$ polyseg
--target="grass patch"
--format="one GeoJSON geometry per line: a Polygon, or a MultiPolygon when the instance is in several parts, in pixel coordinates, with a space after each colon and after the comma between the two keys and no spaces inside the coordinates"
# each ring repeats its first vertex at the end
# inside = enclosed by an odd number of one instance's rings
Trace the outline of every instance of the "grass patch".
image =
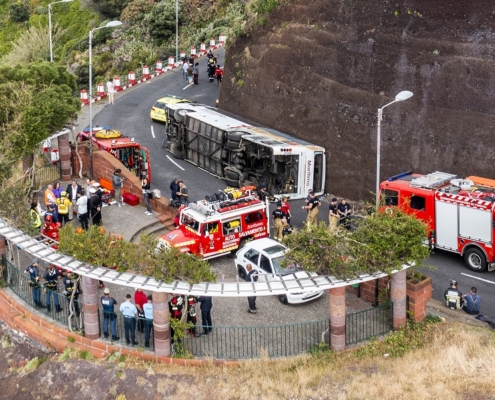
{"type": "Polygon", "coordinates": [[[74,337],[70,336],[67,337],[67,338],[70,343],[74,343],[76,341],[74,337]]]}
{"type": "Polygon", "coordinates": [[[20,373],[28,373],[33,371],[37,369],[42,364],[46,361],[46,357],[35,357],[27,362],[25,366],[21,368],[20,373]]]}
{"type": "Polygon", "coordinates": [[[89,361],[94,359],[93,355],[88,351],[86,350],[80,350],[78,354],[78,358],[89,361]]]}

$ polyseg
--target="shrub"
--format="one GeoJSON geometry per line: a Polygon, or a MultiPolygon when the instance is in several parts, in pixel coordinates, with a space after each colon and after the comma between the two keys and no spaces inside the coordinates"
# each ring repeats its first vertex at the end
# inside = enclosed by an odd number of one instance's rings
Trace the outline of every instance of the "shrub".
{"type": "Polygon", "coordinates": [[[21,1],[18,2],[10,5],[9,13],[9,17],[11,21],[21,23],[19,22],[24,22],[28,21],[30,14],[29,3],[26,1],[19,2],[21,1]]]}

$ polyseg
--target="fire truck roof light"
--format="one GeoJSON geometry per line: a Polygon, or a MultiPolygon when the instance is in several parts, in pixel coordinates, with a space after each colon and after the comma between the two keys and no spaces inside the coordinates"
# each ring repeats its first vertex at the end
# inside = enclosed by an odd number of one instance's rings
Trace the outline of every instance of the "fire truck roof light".
{"type": "Polygon", "coordinates": [[[412,170],[410,171],[404,172],[393,176],[388,178],[388,181],[392,181],[397,180],[410,175],[414,172],[412,170]]]}

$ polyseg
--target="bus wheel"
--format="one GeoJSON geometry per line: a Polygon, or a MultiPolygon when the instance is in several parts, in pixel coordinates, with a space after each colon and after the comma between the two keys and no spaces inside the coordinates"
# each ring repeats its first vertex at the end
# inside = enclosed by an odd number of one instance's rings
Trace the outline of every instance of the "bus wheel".
{"type": "Polygon", "coordinates": [[[483,252],[479,249],[475,247],[471,247],[465,252],[464,256],[464,260],[470,270],[477,272],[482,272],[486,271],[487,267],[487,263],[486,258],[483,252]]]}
{"type": "Polygon", "coordinates": [[[178,159],[183,159],[183,157],[182,153],[179,148],[179,144],[177,140],[172,140],[170,146],[170,150],[174,157],[178,159]]]}

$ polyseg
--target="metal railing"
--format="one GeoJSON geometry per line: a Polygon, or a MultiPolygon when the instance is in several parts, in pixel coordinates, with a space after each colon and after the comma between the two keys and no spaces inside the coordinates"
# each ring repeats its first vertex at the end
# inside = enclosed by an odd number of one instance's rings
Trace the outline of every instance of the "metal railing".
{"type": "MultiPolygon", "coordinates": [[[[263,356],[272,357],[284,357],[309,352],[312,346],[320,344],[323,340],[329,346],[329,320],[319,320],[294,324],[266,326],[224,327],[213,326],[208,335],[196,336],[185,336],[184,343],[186,348],[194,357],[212,357],[220,359],[237,359],[254,358],[263,356]]],[[[203,326],[197,324],[196,332],[204,333],[203,326]]]]}
{"type": "Polygon", "coordinates": [[[393,329],[393,308],[390,302],[390,304],[352,313],[346,314],[346,344],[352,344],[388,333],[393,329]]]}
{"type": "MultiPolygon", "coordinates": [[[[54,291],[47,289],[42,286],[38,289],[40,303],[35,303],[35,299],[36,293],[30,285],[30,278],[7,260],[5,256],[2,256],[2,277],[6,285],[18,296],[33,308],[35,308],[37,313],[45,314],[54,320],[69,327],[69,317],[70,313],[69,304],[69,299],[62,293],[58,291],[54,291]],[[57,296],[61,311],[57,311],[55,304],[55,299],[57,296]],[[48,296],[50,300],[50,311],[46,305],[48,296]]],[[[71,325],[72,329],[83,330],[83,321],[82,314],[83,306],[81,301],[73,299],[74,312],[71,318],[71,325]]]]}
{"type": "Polygon", "coordinates": [[[54,182],[61,179],[61,175],[60,162],[55,163],[57,164],[48,164],[39,168],[35,169],[34,174],[34,188],[40,188],[46,185],[54,182]]]}
{"type": "MultiPolygon", "coordinates": [[[[132,343],[127,343],[125,335],[125,317],[119,312],[114,312],[113,317],[109,314],[108,319],[109,319],[107,329],[108,337],[105,337],[104,332],[105,327],[104,324],[104,312],[100,308],[99,312],[100,328],[100,336],[101,340],[106,340],[123,345],[132,345],[132,343]],[[120,337],[118,341],[113,340],[112,323],[112,317],[115,318],[117,337],[120,337]]],[[[148,321],[144,318],[138,317],[134,319],[134,332],[135,340],[138,344],[135,346],[145,347],[145,331],[148,321]]],[[[147,348],[154,351],[154,340],[152,322],[151,323],[150,336],[147,348]]],[[[129,334],[129,339],[132,340],[132,333],[129,334]]]]}

